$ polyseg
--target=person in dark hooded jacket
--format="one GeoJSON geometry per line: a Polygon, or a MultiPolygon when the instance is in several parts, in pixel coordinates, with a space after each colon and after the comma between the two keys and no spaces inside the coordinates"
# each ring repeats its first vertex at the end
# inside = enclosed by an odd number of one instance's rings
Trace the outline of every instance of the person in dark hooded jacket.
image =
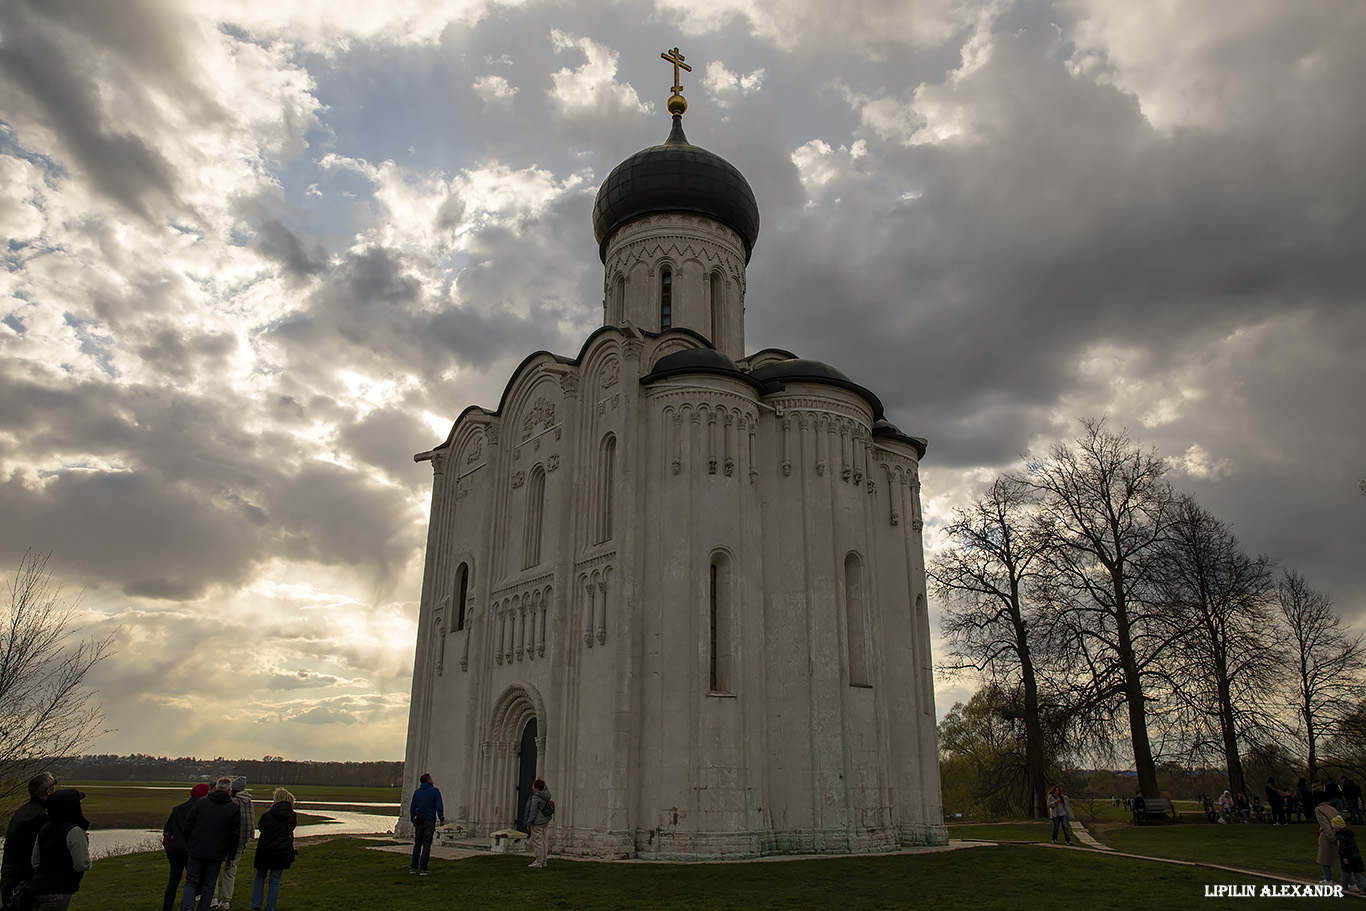
{"type": "Polygon", "coordinates": [[[33,846],[31,857],[35,873],[28,887],[29,911],[66,911],[74,894],[78,891],[83,874],[92,867],[87,832],[90,823],[83,815],[80,803],[85,794],[70,788],[53,791],[47,802],[49,822],[40,830],[33,846]]]}
{"type": "Polygon", "coordinates": [[[173,911],[176,895],[189,858],[187,841],[185,835],[185,826],[190,810],[195,802],[209,794],[209,784],[201,782],[192,787],[188,800],[174,807],[163,828],[163,844],[170,867],[168,882],[164,895],[163,911],[173,911]]]}
{"type": "Polygon", "coordinates": [[[182,911],[193,911],[196,894],[200,899],[197,911],[207,911],[219,870],[223,861],[235,855],[238,846],[241,811],[230,792],[232,779],[220,778],[214,790],[191,807],[185,823],[185,839],[189,858],[186,867],[186,880],[181,905],[182,911]]]}
{"type": "Polygon", "coordinates": [[[57,785],[56,779],[48,772],[42,772],[32,778],[28,784],[30,799],[15,812],[9,822],[5,834],[3,859],[0,863],[0,902],[7,911],[12,908],[8,898],[12,890],[32,877],[33,871],[30,857],[34,841],[38,833],[48,820],[46,801],[57,785]]]}
{"type": "Polygon", "coordinates": [[[297,817],[293,808],[294,796],[284,788],[274,790],[272,806],[261,817],[258,824],[260,834],[254,860],[255,878],[253,883],[251,905],[254,911],[275,911],[283,870],[290,867],[297,853],[293,844],[293,834],[297,824],[297,817]]]}

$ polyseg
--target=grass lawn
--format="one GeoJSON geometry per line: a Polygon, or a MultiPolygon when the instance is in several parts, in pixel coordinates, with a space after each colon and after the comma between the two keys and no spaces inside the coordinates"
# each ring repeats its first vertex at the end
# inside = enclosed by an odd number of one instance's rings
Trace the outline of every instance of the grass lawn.
{"type": "MultiPolygon", "coordinates": [[[[1084,822],[1087,831],[1099,841],[1115,850],[1147,856],[1201,862],[1257,871],[1294,880],[1319,880],[1319,870],[1315,857],[1317,846],[1317,828],[1309,824],[1274,826],[1264,824],[1232,825],[1208,824],[1201,815],[1198,822],[1169,825],[1134,826],[1127,823],[1084,822]]],[[[1049,842],[1052,826],[1048,821],[1015,820],[1001,823],[983,823],[948,826],[950,837],[971,840],[1010,842],[1049,842]]]]}
{"type": "MultiPolygon", "coordinates": [[[[1065,851],[1026,845],[975,848],[941,853],[744,863],[686,865],[553,860],[546,871],[528,871],[526,856],[484,855],[460,861],[432,861],[432,877],[409,876],[405,855],[366,850],[364,840],[338,836],[304,844],[293,868],[285,873],[280,902],[281,911],[446,911],[451,908],[504,909],[601,909],[607,911],[691,911],[695,909],[838,909],[842,911],[910,908],[983,909],[1047,908],[1051,911],[1132,908],[1137,901],[1158,908],[1209,908],[1205,884],[1264,884],[1264,880],[1196,868],[1111,856],[1095,851],[1065,851]]],[[[71,905],[73,911],[128,911],[156,906],[164,889],[166,865],[161,854],[143,854],[98,861],[71,905]]],[[[232,906],[249,907],[250,875],[244,870],[238,881],[232,906]]],[[[1294,899],[1294,908],[1325,907],[1335,899],[1294,899]]]]}
{"type": "Polygon", "coordinates": [[[1285,826],[1272,826],[1264,824],[1220,825],[1203,822],[1196,824],[1142,826],[1098,824],[1087,828],[1097,839],[1117,850],[1149,856],[1191,860],[1261,871],[1294,878],[1318,880],[1320,871],[1315,859],[1317,848],[1317,826],[1308,823],[1285,826]]]}
{"type": "Polygon", "coordinates": [[[1038,821],[1020,820],[997,823],[986,823],[948,826],[950,838],[981,841],[1016,842],[1036,843],[1049,842],[1051,837],[1051,823],[1038,821]]]}

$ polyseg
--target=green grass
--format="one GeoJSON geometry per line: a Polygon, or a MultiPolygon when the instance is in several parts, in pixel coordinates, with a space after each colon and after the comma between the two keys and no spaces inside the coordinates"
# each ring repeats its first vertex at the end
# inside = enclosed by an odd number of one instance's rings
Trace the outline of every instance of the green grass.
{"type": "Polygon", "coordinates": [[[1049,842],[1051,837],[1051,823],[1032,821],[1010,821],[1012,822],[953,825],[948,826],[949,838],[980,841],[1019,842],[1036,843],[1049,842]]]}
{"type": "MultiPolygon", "coordinates": [[[[1299,881],[1319,879],[1319,869],[1315,859],[1317,847],[1316,827],[1306,824],[1279,827],[1253,823],[1246,825],[1213,825],[1206,822],[1204,816],[1192,814],[1188,819],[1199,820],[1173,825],[1134,826],[1128,823],[1083,822],[1087,831],[1100,842],[1118,851],[1146,856],[1198,862],[1255,871],[1299,881]]],[[[1051,824],[1047,821],[1016,820],[1007,822],[952,825],[948,827],[950,837],[971,840],[1009,842],[1048,842],[1051,837],[1051,824]]]]}
{"type": "MultiPolygon", "coordinates": [[[[691,911],[695,909],[838,909],[842,911],[913,908],[996,909],[1047,907],[1052,911],[1132,908],[1136,900],[1161,908],[1209,908],[1205,884],[1264,884],[1264,880],[1202,869],[1110,856],[1094,851],[1061,851],[1033,846],[982,847],[941,853],[763,862],[689,865],[552,861],[547,871],[528,871],[525,856],[484,855],[461,861],[432,860],[432,877],[408,876],[405,855],[366,850],[362,840],[342,837],[303,845],[293,868],[285,873],[280,906],[291,911],[447,911],[452,907],[515,911],[561,909],[600,911],[691,911]]],[[[128,911],[156,906],[164,887],[166,864],[159,854],[144,854],[98,861],[72,905],[73,911],[128,911]]],[[[238,882],[232,905],[248,907],[251,877],[245,869],[238,882]]],[[[1333,899],[1295,899],[1294,908],[1327,907],[1333,899]]]]}
{"type": "Polygon", "coordinates": [[[1118,850],[1150,856],[1198,861],[1266,872],[1278,876],[1318,880],[1320,871],[1315,859],[1317,848],[1317,827],[1308,823],[1285,826],[1272,826],[1263,824],[1231,825],[1208,824],[1201,816],[1201,823],[1158,826],[1095,826],[1087,828],[1098,840],[1118,850]]]}

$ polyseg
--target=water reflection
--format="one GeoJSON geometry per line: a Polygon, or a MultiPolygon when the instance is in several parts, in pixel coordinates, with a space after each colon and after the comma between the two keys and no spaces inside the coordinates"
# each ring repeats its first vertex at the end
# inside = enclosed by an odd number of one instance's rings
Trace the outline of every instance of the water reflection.
{"type": "MultiPolygon", "coordinates": [[[[301,822],[295,836],[388,834],[394,830],[396,814],[379,815],[368,813],[330,809],[339,806],[370,806],[395,808],[394,804],[325,804],[329,809],[317,809],[313,804],[301,802],[296,804],[297,810],[314,818],[301,822]]],[[[96,859],[133,853],[162,850],[160,830],[121,829],[92,829],[89,833],[92,857],[96,859]]]]}

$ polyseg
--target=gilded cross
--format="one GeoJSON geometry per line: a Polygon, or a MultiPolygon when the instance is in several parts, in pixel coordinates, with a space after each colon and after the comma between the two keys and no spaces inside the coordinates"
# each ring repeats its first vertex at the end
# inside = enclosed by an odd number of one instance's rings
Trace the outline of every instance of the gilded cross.
{"type": "Polygon", "coordinates": [[[671,52],[661,53],[661,58],[672,63],[674,72],[674,84],[671,91],[676,95],[680,95],[682,91],[679,72],[680,68],[691,73],[692,67],[684,63],[685,57],[679,53],[679,47],[674,47],[671,52]]]}

